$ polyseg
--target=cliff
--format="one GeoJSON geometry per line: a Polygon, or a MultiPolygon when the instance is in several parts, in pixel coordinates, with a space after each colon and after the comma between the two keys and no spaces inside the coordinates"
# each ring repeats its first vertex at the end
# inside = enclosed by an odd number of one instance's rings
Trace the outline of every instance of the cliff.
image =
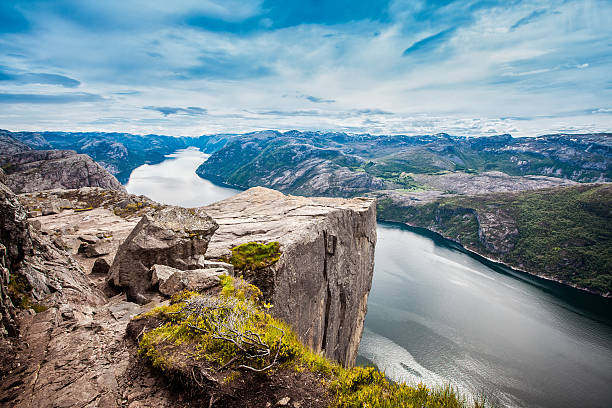
{"type": "Polygon", "coordinates": [[[280,242],[280,260],[270,266],[254,271],[245,272],[244,276],[263,290],[265,298],[274,304],[273,315],[291,324],[303,342],[313,350],[347,366],[354,365],[367,307],[367,301],[372,279],[376,238],[375,200],[359,198],[355,199],[311,198],[284,195],[276,191],[259,187],[203,208],[219,223],[219,228],[212,238],[205,256],[211,259],[231,258],[231,248],[253,241],[264,243],[280,242]]]}
{"type": "MultiPolygon", "coordinates": [[[[124,192],[89,188],[28,193],[17,197],[4,186],[3,220],[17,220],[2,224],[2,241],[12,254],[3,266],[2,311],[7,310],[2,339],[4,357],[0,401],[16,407],[46,406],[120,406],[136,403],[142,406],[192,406],[188,396],[175,392],[170,380],[149,367],[138,357],[134,343],[124,337],[130,318],[165,300],[164,296],[151,294],[150,303],[143,306],[127,301],[125,295],[106,285],[109,268],[126,256],[134,259],[134,241],[157,253],[183,254],[184,249],[203,248],[208,258],[224,257],[237,244],[244,242],[278,240],[282,255],[265,270],[259,270],[253,279],[262,280],[261,273],[272,277],[266,293],[274,303],[273,311],[294,327],[300,337],[309,340],[315,349],[349,365],[353,362],[360,337],[372,272],[375,237],[375,210],[372,200],[307,199],[287,196],[265,189],[248,191],[219,205],[196,210],[161,205],[141,196],[133,196],[124,192]],[[163,228],[181,217],[192,220],[187,232],[163,228]],[[211,238],[208,248],[188,243],[209,238],[217,225],[206,218],[206,213],[218,218],[219,230],[211,238]],[[40,217],[33,209],[42,206],[61,207],[58,213],[40,217]],[[157,241],[138,241],[136,231],[146,231],[157,233],[157,241]],[[17,287],[11,282],[28,282],[10,297],[4,295],[17,287]],[[132,252],[119,250],[127,242],[132,252]],[[148,224],[135,228],[146,219],[148,224]]],[[[205,275],[214,279],[223,263],[196,259],[201,269],[170,271],[178,276],[205,275]]],[[[313,395],[327,392],[318,387],[316,377],[310,377],[310,383],[290,387],[305,387],[313,395]]],[[[203,290],[216,290],[219,280],[209,279],[203,290]]],[[[157,262],[168,258],[146,256],[137,262],[152,259],[157,262]]],[[[149,279],[148,273],[135,270],[134,274],[149,279]]],[[[275,388],[266,388],[265,393],[276,395],[275,388]]],[[[292,388],[282,393],[298,392],[292,388]]]]}
{"type": "Polygon", "coordinates": [[[0,155],[0,165],[6,174],[6,185],[18,193],[54,189],[58,188],[69,189],[87,186],[92,187],[99,187],[111,190],[123,191],[124,187],[119,183],[117,179],[87,155],[77,153],[73,151],[53,150],[28,150],[8,155],[0,155]]]}

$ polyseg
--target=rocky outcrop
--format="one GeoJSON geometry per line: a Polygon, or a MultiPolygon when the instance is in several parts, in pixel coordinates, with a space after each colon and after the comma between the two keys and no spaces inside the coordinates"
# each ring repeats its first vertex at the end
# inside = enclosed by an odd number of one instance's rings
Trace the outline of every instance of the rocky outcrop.
{"type": "Polygon", "coordinates": [[[0,151],[2,155],[10,155],[31,150],[31,148],[26,144],[4,133],[0,129],[0,151]]]}
{"type": "Polygon", "coordinates": [[[0,157],[0,166],[4,169],[7,178],[6,183],[14,192],[19,193],[53,189],[59,188],[70,189],[87,186],[96,187],[112,190],[124,191],[124,187],[119,183],[115,177],[95,162],[89,156],[66,150],[32,150],[0,157]]]}
{"type": "MultiPolygon", "coordinates": [[[[232,270],[232,265],[219,261],[237,244],[253,241],[280,241],[282,254],[277,262],[262,272],[272,277],[269,293],[275,303],[273,310],[296,328],[301,338],[308,340],[311,347],[348,365],[354,359],[363,325],[368,291],[370,287],[375,237],[375,212],[372,200],[313,199],[287,196],[262,188],[252,189],[233,199],[209,208],[189,210],[163,206],[141,197],[95,188],[84,188],[77,190],[58,190],[33,193],[19,196],[28,209],[66,199],[59,213],[25,219],[27,212],[7,188],[8,201],[21,215],[20,222],[31,242],[31,251],[15,251],[24,254],[25,276],[33,284],[29,294],[31,301],[43,306],[38,313],[15,308],[22,338],[7,355],[10,362],[2,365],[2,383],[0,387],[0,403],[16,407],[97,406],[145,406],[178,407],[195,406],[186,396],[172,391],[172,386],[139,359],[133,342],[124,337],[130,317],[148,310],[164,299],[152,294],[152,303],[142,307],[127,300],[124,294],[114,295],[104,288],[105,277],[99,273],[109,266],[104,262],[113,257],[120,259],[118,246],[151,225],[155,239],[148,243],[166,248],[161,231],[165,231],[190,260],[176,270],[157,264],[154,269],[167,269],[173,273],[158,276],[157,285],[175,286],[176,290],[203,281],[189,278],[193,274],[205,276],[216,283],[218,274],[232,270]],[[82,242],[91,245],[107,240],[111,242],[111,252],[98,258],[91,258],[77,252],[82,242]],[[189,233],[206,236],[215,225],[204,215],[214,211],[220,219],[220,227],[212,237],[207,249],[197,243],[190,245],[189,233]],[[174,231],[177,223],[191,225],[190,233],[174,231]],[[37,220],[37,229],[28,226],[37,220]],[[175,278],[176,285],[167,282],[175,278]],[[189,219],[181,221],[182,214],[189,219]]],[[[140,327],[129,335],[137,340],[146,327],[140,327]]],[[[180,251],[170,253],[162,263],[179,255],[180,251]]],[[[314,377],[307,387],[316,390],[317,382],[314,377]]]]}
{"type": "Polygon", "coordinates": [[[198,260],[206,251],[210,238],[218,227],[216,223],[201,209],[186,209],[178,207],[168,207],[158,211],[151,216],[144,216],[120,247],[111,266],[108,280],[113,286],[127,289],[129,299],[142,304],[148,300],[147,293],[151,288],[151,267],[158,264],[174,267],[182,270],[199,268],[198,260]]]}
{"type": "Polygon", "coordinates": [[[478,229],[479,240],[488,252],[499,257],[506,255],[515,247],[519,233],[516,219],[507,210],[501,209],[496,209],[489,212],[482,211],[477,213],[478,229]]]}
{"type": "MultiPolygon", "coordinates": [[[[124,294],[109,298],[99,289],[98,277],[86,275],[84,268],[88,260],[77,255],[73,258],[67,250],[76,253],[80,235],[95,236],[97,227],[105,228],[108,235],[122,240],[124,227],[111,211],[100,208],[84,213],[67,210],[41,218],[39,228],[31,228],[25,216],[26,212],[12,191],[0,184],[0,238],[0,311],[2,315],[2,328],[0,338],[0,405],[19,408],[42,407],[94,407],[139,406],[184,407],[179,397],[168,392],[168,383],[140,363],[131,342],[125,340],[126,327],[131,317],[148,309],[126,301],[124,294]],[[10,250],[4,251],[4,245],[10,238],[10,250]],[[93,219],[94,225],[87,223],[93,219]]],[[[135,223],[123,219],[131,231],[135,223]]],[[[59,200],[48,193],[42,193],[51,200],[59,200]]]]}
{"type": "Polygon", "coordinates": [[[355,199],[313,198],[290,196],[264,188],[253,188],[243,193],[203,208],[219,223],[219,229],[212,238],[205,256],[210,259],[228,258],[232,247],[251,241],[264,243],[278,241],[282,253],[279,260],[269,267],[257,271],[251,279],[266,282],[262,287],[267,298],[274,304],[273,313],[293,326],[303,342],[315,351],[348,366],[354,364],[363,327],[373,270],[376,233],[374,200],[359,198],[355,199]]]}
{"type": "Polygon", "coordinates": [[[222,268],[215,268],[211,269],[199,269],[182,271],[178,270],[174,272],[166,279],[159,280],[159,290],[163,295],[172,296],[178,293],[186,290],[189,291],[201,292],[218,285],[220,282],[220,276],[226,274],[226,270],[222,268]]]}

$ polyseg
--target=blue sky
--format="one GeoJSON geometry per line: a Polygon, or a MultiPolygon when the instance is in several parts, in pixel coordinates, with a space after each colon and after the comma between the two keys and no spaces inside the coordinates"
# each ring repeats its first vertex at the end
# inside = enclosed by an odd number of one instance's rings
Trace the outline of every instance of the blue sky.
{"type": "Polygon", "coordinates": [[[293,0],[190,0],[186,1],[134,0],[90,0],[18,1],[0,0],[0,128],[15,130],[97,130],[182,135],[274,129],[312,129],[395,134],[422,134],[444,132],[461,135],[513,134],[519,136],[558,132],[612,131],[612,1],[595,0],[564,1],[472,0],[451,1],[293,0]]]}

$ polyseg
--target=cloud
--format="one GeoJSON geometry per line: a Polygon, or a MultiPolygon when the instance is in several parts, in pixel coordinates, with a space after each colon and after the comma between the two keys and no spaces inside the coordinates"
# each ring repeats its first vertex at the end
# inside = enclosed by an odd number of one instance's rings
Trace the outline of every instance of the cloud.
{"type": "Polygon", "coordinates": [[[332,99],[327,99],[313,96],[309,95],[299,94],[296,96],[299,98],[305,99],[311,102],[316,103],[333,103],[336,101],[332,99]]]}
{"type": "Polygon", "coordinates": [[[536,20],[540,17],[547,14],[547,10],[543,9],[539,9],[534,11],[527,16],[523,17],[510,27],[510,30],[513,31],[522,26],[530,23],[536,20]]]}
{"type": "Polygon", "coordinates": [[[418,53],[423,53],[434,50],[442,45],[450,39],[455,32],[455,28],[450,28],[424,38],[414,43],[409,47],[405,49],[402,55],[405,56],[418,53]]]}
{"type": "Polygon", "coordinates": [[[75,93],[53,94],[29,94],[7,93],[0,93],[0,103],[29,104],[60,104],[103,101],[105,99],[99,95],[82,92],[75,93]]]}
{"type": "Polygon", "coordinates": [[[178,107],[173,107],[151,106],[146,106],[142,108],[144,109],[151,110],[159,112],[165,116],[174,115],[178,115],[197,116],[206,115],[208,111],[206,109],[198,107],[188,107],[184,108],[178,107]]]}
{"type": "Polygon", "coordinates": [[[261,115],[265,115],[285,117],[302,116],[318,116],[322,113],[317,110],[298,110],[294,111],[272,110],[267,111],[260,111],[255,113],[261,115]]]}
{"type": "Polygon", "coordinates": [[[393,113],[391,112],[379,109],[359,109],[361,110],[357,110],[353,111],[357,114],[362,115],[393,115],[393,113]]]}
{"type": "Polygon", "coordinates": [[[10,81],[17,84],[40,84],[57,85],[68,88],[75,88],[80,85],[80,81],[62,75],[46,73],[33,73],[13,74],[4,72],[0,72],[0,81],[10,81]]]}
{"type": "Polygon", "coordinates": [[[187,69],[183,73],[178,75],[177,78],[182,79],[204,78],[209,79],[221,79],[236,80],[250,78],[256,78],[271,75],[272,69],[256,60],[251,60],[250,56],[246,55],[231,55],[225,52],[207,52],[198,58],[198,64],[187,69]]]}
{"type": "Polygon", "coordinates": [[[256,129],[287,128],[370,131],[380,133],[432,133],[483,134],[494,130],[530,134],[559,128],[612,129],[612,114],[591,114],[595,107],[607,108],[612,97],[610,45],[612,41],[612,3],[604,0],[502,0],[430,1],[395,0],[376,2],[369,0],[341,0],[333,2],[282,0],[187,0],[179,2],[152,0],[85,2],[75,0],[33,1],[16,0],[0,2],[0,37],[0,98],[3,102],[0,117],[4,127],[61,130],[66,128],[192,135],[220,132],[241,132],[256,129]],[[209,107],[210,112],[189,111],[189,107],[209,107]]]}

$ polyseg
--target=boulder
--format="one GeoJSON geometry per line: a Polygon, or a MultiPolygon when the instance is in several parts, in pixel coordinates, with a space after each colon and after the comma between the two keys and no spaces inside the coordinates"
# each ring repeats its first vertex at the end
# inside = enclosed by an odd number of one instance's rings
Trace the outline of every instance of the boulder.
{"type": "Polygon", "coordinates": [[[198,261],[198,265],[203,269],[216,268],[220,268],[225,269],[228,275],[233,276],[234,272],[234,266],[228,263],[219,261],[208,260],[203,256],[201,256],[198,261]]]}
{"type": "Polygon", "coordinates": [[[81,241],[85,243],[92,244],[96,243],[98,241],[98,237],[97,236],[89,235],[81,235],[77,238],[81,241]]]}
{"type": "Polygon", "coordinates": [[[217,285],[220,283],[220,276],[226,274],[226,270],[222,268],[211,268],[209,269],[200,269],[174,272],[169,278],[159,284],[159,292],[167,296],[171,296],[182,291],[186,290],[198,292],[208,289],[217,285]]]}
{"type": "Polygon", "coordinates": [[[90,258],[101,257],[99,256],[108,255],[112,250],[112,242],[104,240],[100,240],[92,244],[86,242],[82,242],[78,249],[78,253],[90,258]]]}
{"type": "Polygon", "coordinates": [[[127,289],[128,299],[142,303],[146,301],[145,293],[152,289],[151,280],[151,267],[156,264],[166,265],[183,270],[200,268],[197,262],[200,256],[205,253],[212,235],[218,227],[217,223],[202,209],[188,209],[177,207],[166,207],[156,212],[151,216],[145,215],[134,228],[128,237],[120,246],[113,262],[109,273],[108,282],[113,286],[127,289]]]}
{"type": "Polygon", "coordinates": [[[57,214],[61,211],[59,204],[60,203],[54,202],[50,202],[41,208],[43,216],[57,214]]]}
{"type": "Polygon", "coordinates": [[[96,274],[105,275],[109,272],[110,268],[110,264],[108,262],[105,258],[98,258],[94,263],[91,272],[92,274],[96,274]]]}
{"type": "Polygon", "coordinates": [[[151,269],[151,286],[159,286],[167,280],[176,272],[180,272],[180,270],[175,268],[170,267],[165,265],[159,265],[155,264],[151,269]]]}

